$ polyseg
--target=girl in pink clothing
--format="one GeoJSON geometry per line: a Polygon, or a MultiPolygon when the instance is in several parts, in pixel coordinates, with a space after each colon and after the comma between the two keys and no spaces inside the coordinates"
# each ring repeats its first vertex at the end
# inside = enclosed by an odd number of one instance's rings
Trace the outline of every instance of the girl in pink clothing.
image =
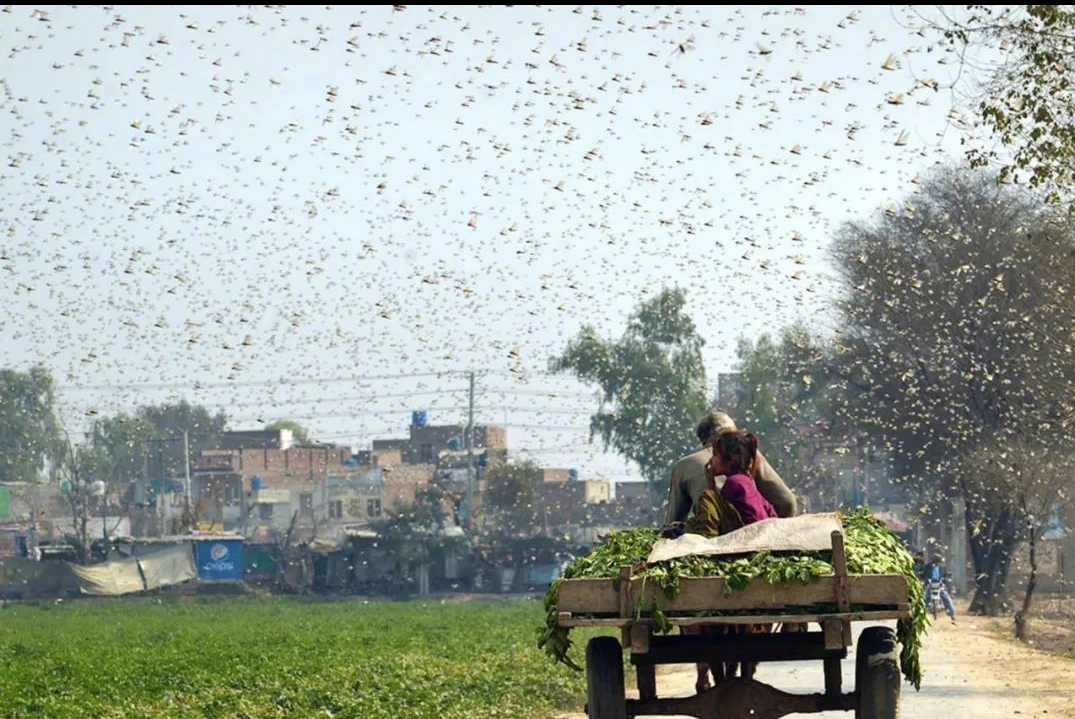
{"type": "MultiPolygon", "coordinates": [[[[757,465],[757,437],[751,433],[739,430],[718,435],[712,441],[713,455],[708,467],[712,477],[725,476],[725,480],[720,490],[720,497],[737,510],[743,526],[778,516],[773,506],[758,490],[753,475],[757,465]]],[[[718,681],[736,676],[737,663],[731,662],[720,665],[708,666],[718,681]]],[[[718,633],[731,631],[735,633],[769,633],[772,629],[772,624],[754,624],[733,629],[714,630],[718,633]]],[[[753,679],[757,666],[757,662],[741,662],[741,674],[743,678],[753,679]]],[[[701,692],[708,683],[708,677],[703,677],[700,666],[696,689],[701,692]]],[[[702,627],[702,633],[707,633],[707,627],[702,627]]]]}
{"type": "Polygon", "coordinates": [[[776,518],[777,514],[771,503],[758,491],[753,475],[756,467],[758,442],[756,436],[749,432],[739,430],[734,432],[725,432],[715,437],[712,444],[713,454],[709,467],[714,477],[724,475],[726,479],[720,490],[721,497],[737,509],[744,526],[768,518],[776,518]]]}

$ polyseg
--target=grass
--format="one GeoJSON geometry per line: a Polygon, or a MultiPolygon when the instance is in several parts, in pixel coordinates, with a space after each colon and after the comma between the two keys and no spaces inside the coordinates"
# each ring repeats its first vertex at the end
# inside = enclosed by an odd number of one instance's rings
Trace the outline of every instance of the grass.
{"type": "Polygon", "coordinates": [[[191,598],[184,600],[125,600],[71,604],[9,605],[0,610],[0,715],[3,719],[134,718],[262,719],[272,717],[352,717],[356,719],[459,718],[510,719],[544,716],[574,705],[585,692],[583,675],[551,662],[536,647],[536,629],[543,617],[538,601],[392,602],[328,602],[293,599],[191,598]]]}

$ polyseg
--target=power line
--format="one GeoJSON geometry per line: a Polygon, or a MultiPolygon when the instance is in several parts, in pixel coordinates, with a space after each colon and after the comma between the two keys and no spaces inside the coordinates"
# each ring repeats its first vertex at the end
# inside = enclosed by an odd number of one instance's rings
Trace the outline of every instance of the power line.
{"type": "Polygon", "coordinates": [[[573,397],[593,399],[598,391],[576,391],[554,390],[529,389],[509,388],[492,388],[486,387],[481,390],[480,394],[490,393],[497,394],[535,396],[564,397],[573,397]]]}
{"type": "Polygon", "coordinates": [[[389,398],[401,398],[435,394],[454,394],[467,392],[465,388],[455,389],[421,390],[410,392],[388,393],[372,395],[347,397],[323,397],[319,398],[276,400],[261,402],[230,402],[229,407],[247,407],[294,404],[308,404],[334,402],[365,402],[389,398]]]}
{"type": "MultiPolygon", "coordinates": [[[[246,402],[228,402],[224,404],[214,401],[196,403],[207,407],[220,407],[224,410],[240,407],[245,408],[275,408],[281,405],[331,403],[341,404],[346,403],[361,403],[386,397],[382,395],[373,397],[333,398],[315,398],[307,400],[246,402]]],[[[103,406],[111,408],[132,408],[137,409],[144,405],[137,402],[112,402],[108,403],[94,403],[97,410],[103,406]]],[[[73,409],[85,406],[85,403],[59,402],[58,405],[63,408],[73,409]]],[[[412,409],[393,408],[382,410],[386,412],[408,412],[412,409]]],[[[427,407],[429,409],[446,409],[434,405],[427,407]]],[[[362,409],[361,411],[376,411],[369,409],[362,409]]]]}
{"type": "Polygon", "coordinates": [[[69,385],[57,386],[57,390],[65,391],[142,389],[210,389],[240,387],[252,387],[272,385],[283,387],[340,382],[356,382],[427,377],[441,377],[457,375],[466,375],[467,371],[457,370],[448,371],[357,376],[296,379],[278,379],[212,382],[143,383],[84,385],[69,385]]]}
{"type": "MultiPolygon", "coordinates": [[[[325,418],[352,417],[359,415],[387,415],[410,414],[414,409],[393,409],[365,407],[357,410],[344,412],[320,412],[313,414],[299,414],[287,413],[287,419],[300,420],[313,420],[325,418]]],[[[485,412],[521,412],[556,415],[571,415],[588,414],[590,410],[580,409],[566,409],[531,407],[497,406],[482,405],[475,406],[475,410],[485,412]]],[[[449,407],[430,407],[425,409],[441,412],[459,412],[468,410],[468,406],[451,406],[449,407]]],[[[263,416],[243,415],[228,418],[235,421],[261,420],[263,416]]],[[[277,414],[267,410],[263,415],[277,414]]]]}
{"type": "MultiPolygon", "coordinates": [[[[283,405],[293,405],[331,403],[370,402],[383,399],[409,398],[427,395],[450,395],[467,393],[467,388],[440,389],[421,390],[348,396],[317,397],[288,399],[271,399],[262,401],[228,402],[226,407],[265,407],[283,405]]],[[[488,389],[477,393],[477,396],[496,395],[506,396],[514,395],[543,397],[549,399],[587,398],[592,401],[593,395],[589,393],[571,393],[500,389],[488,389]]],[[[126,401],[115,401],[94,404],[118,408],[122,407],[137,408],[144,405],[143,401],[130,399],[126,401]]],[[[541,408],[501,406],[497,409],[526,411],[537,410],[541,408]]],[[[68,407],[77,407],[83,404],[68,400],[62,400],[57,404],[68,407]]],[[[547,408],[549,412],[565,412],[574,411],[560,408],[547,408]]],[[[441,409],[434,406],[428,409],[441,409]]]]}
{"type": "Polygon", "coordinates": [[[590,426],[568,425],[549,425],[531,424],[509,423],[496,423],[491,422],[487,423],[510,428],[519,428],[549,431],[590,431],[590,426]]]}
{"type": "MultiPolygon", "coordinates": [[[[590,426],[574,425],[558,425],[515,423],[507,423],[496,421],[482,421],[481,424],[511,428],[520,428],[551,431],[551,430],[574,431],[589,431],[590,426]]],[[[339,413],[335,414],[307,415],[291,415],[286,418],[298,421],[307,421],[321,419],[333,419],[353,417],[354,419],[360,419],[349,413],[339,413]]],[[[259,423],[271,419],[268,417],[235,417],[234,422],[250,422],[259,423]]],[[[459,411],[463,412],[467,409],[463,407],[459,411]]],[[[396,431],[394,427],[388,431],[396,431]]]]}
{"type": "Polygon", "coordinates": [[[271,401],[255,402],[234,402],[228,404],[233,407],[256,406],[263,406],[271,404],[294,404],[332,402],[361,402],[389,398],[399,398],[438,394],[454,394],[467,392],[465,388],[457,389],[442,389],[420,390],[392,393],[381,393],[370,395],[343,397],[323,397],[299,399],[275,399],[271,401]]]}
{"type": "MultiPolygon", "coordinates": [[[[357,415],[380,415],[407,414],[413,412],[415,408],[390,408],[361,406],[349,411],[331,412],[318,412],[310,414],[297,414],[279,410],[274,403],[230,403],[220,409],[226,412],[229,408],[238,407],[249,408],[263,407],[267,409],[258,415],[237,415],[229,416],[229,420],[240,421],[260,420],[262,415],[277,414],[285,414],[287,419],[301,419],[310,420],[324,418],[346,417],[357,415]]],[[[474,408],[484,412],[519,412],[555,415],[579,415],[592,413],[589,408],[579,408],[497,405],[479,405],[474,408]]],[[[467,410],[467,406],[457,405],[455,406],[427,406],[422,409],[440,412],[451,412],[467,410]]],[[[71,410],[74,405],[60,405],[71,410]]],[[[340,401],[360,401],[357,399],[340,401]]],[[[305,404],[297,401],[293,404],[305,404]]],[[[116,404],[111,407],[124,406],[116,404]]],[[[316,400],[310,400],[311,405],[316,400]]]]}
{"type": "MultiPolygon", "coordinates": [[[[361,415],[378,415],[409,414],[414,410],[408,409],[399,409],[365,408],[365,409],[348,412],[329,412],[313,414],[299,414],[287,413],[286,419],[299,420],[312,420],[328,418],[353,417],[357,419],[361,415]]],[[[237,422],[250,421],[258,421],[268,418],[262,416],[243,415],[228,418],[237,422]]],[[[437,410],[446,412],[455,411],[466,411],[465,406],[437,408],[437,410]]],[[[276,414],[271,412],[265,412],[264,415],[276,414]]]]}
{"type": "MultiPolygon", "coordinates": [[[[563,446],[550,446],[520,447],[509,450],[514,454],[589,454],[619,456],[608,452],[598,444],[587,443],[563,446]]],[[[349,437],[370,434],[370,432],[340,432],[319,433],[317,438],[322,440],[335,439],[341,439],[349,437]]]]}
{"type": "Polygon", "coordinates": [[[609,454],[602,447],[596,444],[584,444],[562,447],[523,447],[511,450],[518,454],[609,454]]]}
{"type": "MultiPolygon", "coordinates": [[[[387,435],[403,433],[406,428],[398,426],[387,426],[389,427],[369,428],[361,427],[352,431],[324,432],[317,433],[317,438],[326,439],[350,437],[363,437],[377,435],[387,435]]],[[[529,429],[541,431],[587,432],[591,428],[584,426],[552,425],[523,424],[525,423],[478,422],[479,425],[489,425],[514,429],[529,429]]],[[[465,426],[460,421],[459,426],[465,426]]]]}
{"type": "MultiPolygon", "coordinates": [[[[360,407],[348,412],[317,412],[298,415],[276,409],[276,405],[286,405],[362,403],[383,399],[444,395],[456,395],[469,390],[463,387],[424,389],[334,397],[321,397],[266,401],[226,403],[224,409],[235,407],[252,408],[265,407],[264,416],[237,416],[229,418],[235,422],[263,422],[282,414],[290,419],[312,421],[336,418],[350,418],[364,422],[366,414],[373,417],[406,414],[414,409],[360,407]]],[[[90,385],[61,388],[72,390],[122,390],[188,388],[203,389],[272,386],[277,389],[335,382],[354,382],[463,375],[461,371],[408,373],[344,377],[201,383],[151,383],[123,385],[90,385]]],[[[591,413],[596,391],[562,390],[521,387],[482,387],[479,396],[522,397],[542,397],[551,400],[585,399],[588,406],[575,408],[562,406],[546,407],[531,405],[485,405],[472,408],[487,416],[492,413],[507,412],[554,415],[582,415],[591,413]]],[[[405,428],[393,425],[373,428],[360,427],[350,431],[318,432],[318,439],[373,438],[404,434],[405,428]]],[[[590,431],[590,426],[563,424],[542,424],[523,422],[498,422],[494,420],[482,422],[508,428],[547,432],[566,432],[575,434],[590,431]]],[[[593,444],[564,446],[542,446],[514,450],[524,454],[577,454],[604,455],[606,451],[593,444]]],[[[436,412],[462,412],[471,406],[427,407],[436,412]]],[[[143,403],[132,401],[103,403],[112,406],[136,406],[143,403]]],[[[505,372],[483,371],[475,375],[506,374],[505,372]]],[[[60,403],[70,406],[78,404],[68,401],[60,403]]],[[[544,376],[552,376],[547,373],[535,373],[544,376]]]]}
{"type": "MultiPolygon", "coordinates": [[[[297,379],[289,378],[204,382],[196,380],[184,382],[140,383],[119,384],[115,383],[88,385],[57,385],[56,390],[65,392],[84,391],[111,391],[129,389],[209,389],[251,387],[274,385],[283,387],[344,382],[356,382],[431,377],[465,376],[469,374],[469,370],[445,370],[439,371],[390,374],[297,379]]],[[[566,381],[579,381],[568,374],[545,371],[521,372],[506,370],[485,369],[474,372],[479,376],[509,376],[517,378],[539,377],[560,379],[566,381]]],[[[526,390],[510,390],[523,394],[526,390]]]]}
{"type": "MultiPolygon", "coordinates": [[[[468,391],[466,387],[454,388],[423,389],[362,395],[303,398],[282,398],[259,402],[230,402],[229,406],[237,407],[248,406],[263,406],[271,404],[297,404],[331,402],[370,401],[389,398],[406,398],[430,395],[464,394],[468,391]]],[[[596,392],[574,391],[518,389],[507,388],[485,388],[475,393],[480,397],[489,395],[542,397],[550,399],[585,399],[591,401],[595,399],[596,392]]],[[[117,406],[139,406],[145,402],[133,399],[125,402],[113,402],[117,406]]],[[[69,387],[65,389],[92,389],[92,387],[69,387]]],[[[104,388],[103,384],[93,387],[104,388]]]]}

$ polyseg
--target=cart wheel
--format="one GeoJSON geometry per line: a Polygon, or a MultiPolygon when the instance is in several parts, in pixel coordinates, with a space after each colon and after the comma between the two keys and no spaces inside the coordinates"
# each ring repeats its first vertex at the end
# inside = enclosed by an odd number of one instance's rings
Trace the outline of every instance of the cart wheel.
{"type": "Polygon", "coordinates": [[[588,642],[586,650],[587,692],[587,712],[590,719],[626,719],[626,702],[623,665],[623,652],[619,641],[613,637],[595,637],[588,642]]]}
{"type": "Polygon", "coordinates": [[[856,651],[856,691],[858,695],[858,704],[854,719],[898,719],[901,681],[898,659],[898,646],[895,633],[890,627],[873,626],[864,629],[858,640],[856,651]]]}

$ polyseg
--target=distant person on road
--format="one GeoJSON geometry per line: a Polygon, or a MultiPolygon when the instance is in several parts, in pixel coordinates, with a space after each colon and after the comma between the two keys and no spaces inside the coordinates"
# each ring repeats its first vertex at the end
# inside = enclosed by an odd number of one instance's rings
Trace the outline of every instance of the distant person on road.
{"type": "Polygon", "coordinates": [[[921,549],[914,553],[913,568],[914,573],[921,581],[925,581],[925,562],[924,553],[921,549]]]}
{"type": "Polygon", "coordinates": [[[931,587],[937,587],[941,601],[951,621],[956,623],[956,616],[953,601],[950,594],[948,585],[950,574],[944,564],[942,557],[938,554],[934,554],[923,569],[923,580],[926,586],[927,598],[931,587]]]}

